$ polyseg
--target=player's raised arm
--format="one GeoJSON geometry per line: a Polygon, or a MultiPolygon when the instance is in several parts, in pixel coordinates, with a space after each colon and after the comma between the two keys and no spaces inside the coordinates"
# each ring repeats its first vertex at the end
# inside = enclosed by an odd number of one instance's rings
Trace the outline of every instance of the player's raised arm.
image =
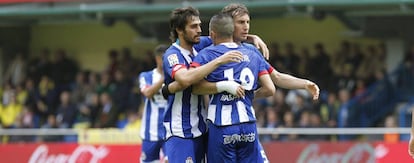
{"type": "Polygon", "coordinates": [[[312,94],[313,100],[317,100],[319,97],[319,90],[320,92],[318,85],[313,82],[308,80],[295,77],[291,75],[279,72],[278,71],[274,69],[271,73],[270,75],[273,82],[276,86],[287,89],[305,89],[310,93],[312,94]]]}
{"type": "Polygon", "coordinates": [[[174,82],[169,84],[168,87],[168,92],[170,93],[174,93],[182,90],[188,87],[193,84],[198,82],[214,70],[221,65],[232,62],[240,62],[243,58],[242,54],[240,52],[236,51],[229,51],[223,55],[204,65],[200,66],[196,68],[192,68],[188,69],[188,68],[181,67],[180,70],[176,71],[174,77],[175,81],[174,82]]]}
{"type": "Polygon", "coordinates": [[[182,69],[178,71],[175,72],[175,81],[179,82],[179,84],[186,88],[195,83],[198,82],[214,70],[221,65],[232,62],[240,62],[243,58],[242,54],[240,52],[234,51],[230,51],[208,63],[199,67],[190,69],[182,69]]]}

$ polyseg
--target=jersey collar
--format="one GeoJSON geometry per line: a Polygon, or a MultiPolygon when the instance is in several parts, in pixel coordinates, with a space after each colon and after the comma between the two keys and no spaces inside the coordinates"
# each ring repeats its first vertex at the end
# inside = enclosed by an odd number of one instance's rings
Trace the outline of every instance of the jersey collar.
{"type": "Polygon", "coordinates": [[[223,42],[225,43],[221,43],[218,45],[223,45],[229,48],[237,48],[238,46],[239,45],[233,42],[223,42]]]}
{"type": "MultiPolygon", "coordinates": [[[[182,55],[183,55],[189,64],[190,62],[191,64],[192,60],[190,56],[191,52],[186,49],[183,48],[176,43],[173,43],[173,47],[174,46],[178,49],[179,49],[182,55]]],[[[197,51],[193,48],[195,47],[192,47],[193,53],[191,53],[195,56],[197,56],[197,51]]]]}

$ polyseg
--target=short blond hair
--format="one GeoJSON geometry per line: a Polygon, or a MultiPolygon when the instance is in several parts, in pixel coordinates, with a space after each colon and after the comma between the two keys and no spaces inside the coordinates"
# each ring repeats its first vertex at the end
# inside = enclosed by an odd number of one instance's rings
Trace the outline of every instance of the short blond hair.
{"type": "Polygon", "coordinates": [[[221,13],[214,15],[210,20],[209,26],[209,30],[214,32],[217,33],[217,37],[224,38],[232,38],[234,30],[234,26],[232,17],[230,15],[222,13],[221,13]]]}
{"type": "Polygon", "coordinates": [[[246,6],[240,3],[232,3],[228,5],[223,8],[221,12],[225,14],[231,15],[234,19],[235,16],[241,16],[246,14],[249,15],[249,12],[246,6]]]}

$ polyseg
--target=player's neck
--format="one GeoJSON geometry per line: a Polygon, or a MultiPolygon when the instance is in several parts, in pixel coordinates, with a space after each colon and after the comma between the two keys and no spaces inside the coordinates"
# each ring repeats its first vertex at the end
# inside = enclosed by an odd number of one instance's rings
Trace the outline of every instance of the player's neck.
{"type": "Polygon", "coordinates": [[[229,43],[234,42],[232,38],[217,38],[214,40],[214,44],[217,45],[223,43],[229,43]]]}
{"type": "Polygon", "coordinates": [[[242,41],[240,40],[234,39],[233,37],[233,40],[236,44],[241,45],[242,41]]]}
{"type": "Polygon", "coordinates": [[[179,45],[180,47],[189,51],[191,52],[193,51],[192,47],[193,49],[193,44],[191,44],[185,41],[181,41],[184,39],[180,39],[179,41],[179,45]]]}
{"type": "Polygon", "coordinates": [[[161,74],[162,72],[162,67],[158,67],[157,66],[156,71],[161,74]]]}

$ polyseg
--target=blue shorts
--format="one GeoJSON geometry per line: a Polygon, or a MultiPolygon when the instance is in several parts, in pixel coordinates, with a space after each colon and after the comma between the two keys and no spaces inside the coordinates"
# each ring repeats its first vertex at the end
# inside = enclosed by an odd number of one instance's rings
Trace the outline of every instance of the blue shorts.
{"type": "Polygon", "coordinates": [[[248,163],[259,163],[266,162],[263,156],[264,155],[264,151],[258,140],[257,130],[255,122],[249,122],[235,125],[227,126],[216,126],[209,122],[209,128],[208,145],[207,158],[208,162],[233,163],[233,162],[248,163]]]}
{"type": "Polygon", "coordinates": [[[153,141],[143,140],[142,145],[141,157],[140,158],[141,162],[151,162],[156,160],[160,160],[160,150],[163,149],[164,141],[153,141]]]}
{"type": "Polygon", "coordinates": [[[203,162],[201,161],[205,159],[206,145],[205,141],[206,139],[206,135],[205,137],[204,135],[196,138],[182,138],[174,136],[170,137],[165,143],[166,153],[168,158],[168,162],[173,163],[184,163],[191,162],[198,163],[203,162]]]}

